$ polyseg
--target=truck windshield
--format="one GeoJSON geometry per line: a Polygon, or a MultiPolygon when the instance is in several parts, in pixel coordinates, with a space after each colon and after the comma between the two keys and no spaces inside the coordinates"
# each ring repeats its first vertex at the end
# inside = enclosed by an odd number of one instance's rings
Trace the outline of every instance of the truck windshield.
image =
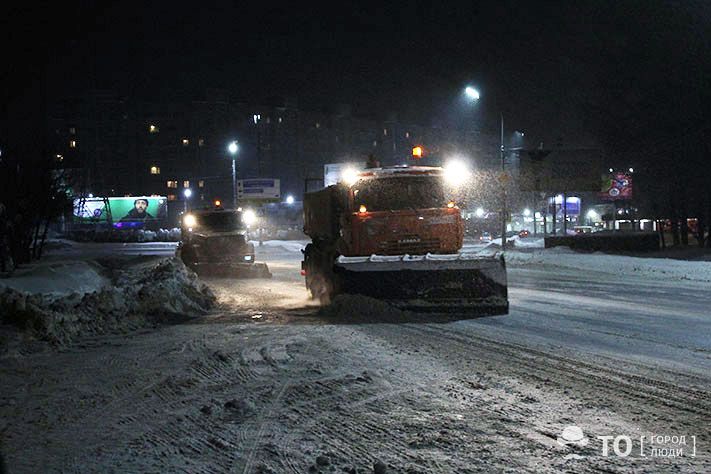
{"type": "Polygon", "coordinates": [[[224,232],[228,231],[239,230],[245,227],[242,220],[242,216],[241,212],[215,212],[196,215],[197,225],[200,229],[220,232],[224,232]]]}
{"type": "Polygon", "coordinates": [[[361,205],[365,205],[368,211],[379,211],[417,209],[440,208],[446,207],[446,201],[444,189],[441,178],[432,176],[426,177],[397,177],[366,180],[359,183],[354,190],[354,202],[356,210],[361,205]]]}

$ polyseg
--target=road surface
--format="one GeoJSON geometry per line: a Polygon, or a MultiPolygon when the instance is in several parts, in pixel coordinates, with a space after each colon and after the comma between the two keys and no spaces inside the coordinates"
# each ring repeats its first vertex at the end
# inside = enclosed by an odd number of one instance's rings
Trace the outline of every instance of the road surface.
{"type": "MultiPolygon", "coordinates": [[[[308,300],[298,270],[298,245],[259,247],[259,255],[269,262],[273,280],[209,280],[221,303],[213,313],[192,322],[127,335],[92,338],[59,353],[43,351],[3,360],[0,405],[4,445],[11,472],[369,472],[386,467],[388,472],[709,472],[711,468],[711,297],[706,283],[615,276],[611,274],[537,265],[509,268],[511,311],[510,315],[459,321],[385,311],[379,303],[348,298],[334,308],[321,309],[308,300]],[[608,456],[603,455],[604,436],[629,437],[633,446],[629,456],[616,455],[610,438],[608,456]],[[685,444],[657,446],[649,446],[650,435],[684,436],[685,444]],[[573,445],[560,435],[572,424],[581,429],[585,440],[573,445]]],[[[625,439],[616,445],[624,455],[625,439]]]]}

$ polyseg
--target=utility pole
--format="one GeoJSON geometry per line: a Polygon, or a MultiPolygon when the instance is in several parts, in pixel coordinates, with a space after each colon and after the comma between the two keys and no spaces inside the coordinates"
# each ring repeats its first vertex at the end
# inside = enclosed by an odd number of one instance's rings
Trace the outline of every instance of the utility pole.
{"type": "Polygon", "coordinates": [[[502,203],[501,204],[501,225],[502,251],[506,250],[506,231],[507,227],[506,224],[507,220],[506,199],[506,187],[507,181],[505,175],[505,158],[504,135],[504,122],[503,113],[501,113],[500,148],[501,170],[502,175],[501,180],[502,203]]]}
{"type": "Polygon", "coordinates": [[[231,165],[232,177],[232,201],[233,209],[237,209],[237,201],[236,178],[236,155],[238,151],[239,147],[236,141],[232,141],[228,146],[228,150],[231,156],[232,161],[231,165]]]}
{"type": "Polygon", "coordinates": [[[236,180],[236,161],[234,155],[232,158],[231,168],[232,174],[232,207],[233,209],[237,209],[237,203],[236,180]]]}
{"type": "Polygon", "coordinates": [[[567,212],[567,196],[566,192],[563,192],[562,196],[563,216],[563,235],[567,237],[567,221],[568,217],[567,212]]]}

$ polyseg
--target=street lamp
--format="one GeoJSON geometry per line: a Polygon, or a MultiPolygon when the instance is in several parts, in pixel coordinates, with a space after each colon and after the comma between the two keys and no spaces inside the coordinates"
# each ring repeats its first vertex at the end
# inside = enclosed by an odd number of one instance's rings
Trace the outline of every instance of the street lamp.
{"type": "Polygon", "coordinates": [[[288,205],[292,205],[293,204],[295,200],[293,196],[292,195],[288,195],[286,198],[286,202],[288,205]]]}
{"type": "Polygon", "coordinates": [[[470,98],[474,100],[478,100],[480,97],[480,93],[474,88],[468,85],[465,89],[465,94],[470,98]]]}
{"type": "Polygon", "coordinates": [[[238,151],[238,145],[236,141],[232,141],[228,146],[228,150],[232,158],[232,199],[233,209],[237,209],[236,179],[236,155],[238,151]]]}
{"type": "MultiPolygon", "coordinates": [[[[501,172],[500,180],[502,196],[501,211],[501,237],[502,241],[501,246],[503,252],[506,247],[506,220],[507,211],[506,206],[506,185],[507,179],[505,173],[505,158],[504,135],[504,122],[503,113],[500,113],[500,117],[501,121],[500,126],[500,150],[501,172]]],[[[480,98],[480,94],[478,90],[468,85],[465,89],[465,95],[473,101],[478,101],[480,98]]]]}
{"type": "Polygon", "coordinates": [[[185,198],[184,203],[184,209],[187,213],[188,207],[188,201],[189,199],[192,195],[192,191],[190,188],[186,188],[183,192],[185,198]]]}

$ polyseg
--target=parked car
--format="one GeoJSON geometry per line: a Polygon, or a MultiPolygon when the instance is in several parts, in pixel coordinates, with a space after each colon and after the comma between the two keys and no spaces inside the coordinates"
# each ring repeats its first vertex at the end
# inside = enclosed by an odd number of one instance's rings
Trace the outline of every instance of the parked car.
{"type": "Polygon", "coordinates": [[[490,233],[488,232],[482,232],[482,233],[479,239],[480,239],[480,242],[484,243],[488,243],[492,241],[492,238],[490,233]]]}
{"type": "Polygon", "coordinates": [[[522,229],[518,234],[519,238],[526,238],[530,236],[530,231],[526,229],[522,229]]]}
{"type": "Polygon", "coordinates": [[[583,234],[592,233],[594,230],[592,226],[575,226],[574,229],[575,234],[583,234]]]}

